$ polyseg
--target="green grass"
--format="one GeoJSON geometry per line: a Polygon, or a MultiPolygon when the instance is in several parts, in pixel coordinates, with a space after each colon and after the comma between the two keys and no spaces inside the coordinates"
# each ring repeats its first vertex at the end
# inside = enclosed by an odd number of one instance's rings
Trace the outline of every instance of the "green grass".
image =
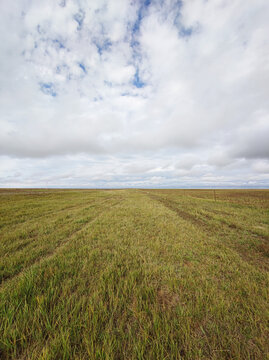
{"type": "Polygon", "coordinates": [[[0,197],[0,359],[238,359],[268,359],[268,322],[269,316],[268,295],[269,190],[217,190],[215,202],[213,190],[13,190],[1,190],[0,197]]]}

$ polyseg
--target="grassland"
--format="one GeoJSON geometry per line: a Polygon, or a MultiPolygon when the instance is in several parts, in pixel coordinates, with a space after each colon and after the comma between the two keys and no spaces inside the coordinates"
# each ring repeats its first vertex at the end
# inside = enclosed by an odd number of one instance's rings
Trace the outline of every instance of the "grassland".
{"type": "Polygon", "coordinates": [[[268,359],[268,287],[269,190],[216,190],[216,202],[213,191],[203,190],[2,190],[0,197],[0,359],[241,359],[268,359]]]}

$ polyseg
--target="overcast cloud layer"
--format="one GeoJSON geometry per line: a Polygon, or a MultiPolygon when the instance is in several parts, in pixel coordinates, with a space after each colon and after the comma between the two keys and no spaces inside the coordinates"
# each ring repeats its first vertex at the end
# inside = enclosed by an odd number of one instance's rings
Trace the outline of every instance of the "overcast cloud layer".
{"type": "Polygon", "coordinates": [[[14,1],[2,0],[0,7],[0,187],[7,187],[183,187],[269,187],[269,0],[187,0],[183,1],[73,0],[20,0],[14,1]]]}

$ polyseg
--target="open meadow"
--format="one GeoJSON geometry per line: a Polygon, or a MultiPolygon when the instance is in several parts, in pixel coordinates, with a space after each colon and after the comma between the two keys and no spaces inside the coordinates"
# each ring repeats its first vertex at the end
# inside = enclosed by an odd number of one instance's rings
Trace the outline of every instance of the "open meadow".
{"type": "Polygon", "coordinates": [[[0,359],[187,359],[191,360],[210,359],[238,359],[243,360],[268,359],[269,281],[269,190],[215,190],[182,190],[40,190],[0,189],[0,359]]]}

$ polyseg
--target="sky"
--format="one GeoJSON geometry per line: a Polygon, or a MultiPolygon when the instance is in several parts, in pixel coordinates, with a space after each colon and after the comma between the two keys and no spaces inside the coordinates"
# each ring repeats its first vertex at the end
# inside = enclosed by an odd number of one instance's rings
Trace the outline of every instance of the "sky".
{"type": "Polygon", "coordinates": [[[1,0],[0,5],[0,187],[120,188],[124,187],[147,188],[246,187],[269,188],[269,0],[263,0],[63,0],[1,0]]]}

